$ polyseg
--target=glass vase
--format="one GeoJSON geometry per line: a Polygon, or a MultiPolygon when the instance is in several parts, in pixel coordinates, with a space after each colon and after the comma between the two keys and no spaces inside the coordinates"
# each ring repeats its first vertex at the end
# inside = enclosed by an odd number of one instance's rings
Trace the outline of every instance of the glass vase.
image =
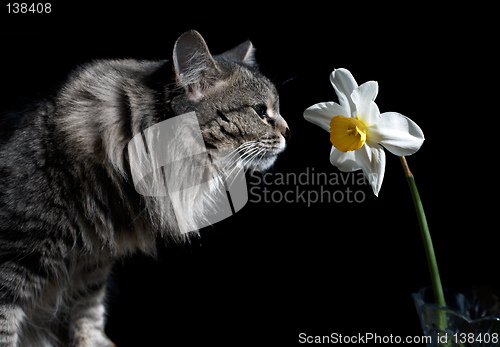
{"type": "Polygon", "coordinates": [[[467,347],[500,346],[500,297],[487,288],[476,287],[467,292],[457,292],[444,288],[446,307],[440,306],[434,303],[434,297],[432,288],[426,287],[412,295],[426,339],[427,346],[467,347]]]}

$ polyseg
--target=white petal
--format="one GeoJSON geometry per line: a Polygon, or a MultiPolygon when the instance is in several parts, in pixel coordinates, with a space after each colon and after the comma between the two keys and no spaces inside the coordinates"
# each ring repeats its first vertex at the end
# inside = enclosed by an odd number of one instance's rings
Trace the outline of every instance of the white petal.
{"type": "Polygon", "coordinates": [[[340,171],[347,172],[352,172],[361,169],[361,168],[356,161],[355,154],[356,151],[343,152],[339,150],[332,146],[330,156],[330,160],[331,164],[337,167],[340,171]]]}
{"type": "Polygon", "coordinates": [[[372,145],[365,144],[363,147],[355,151],[357,161],[371,185],[374,193],[377,197],[379,192],[384,178],[386,161],[385,153],[382,147],[378,145],[370,146],[372,145]]]}
{"type": "Polygon", "coordinates": [[[356,106],[357,113],[366,124],[370,125],[376,122],[380,114],[378,107],[374,102],[375,99],[378,93],[378,83],[374,81],[370,81],[363,84],[354,90],[351,95],[351,98],[356,106]]]}
{"type": "Polygon", "coordinates": [[[340,115],[347,117],[349,116],[347,111],[343,107],[338,104],[334,102],[322,102],[314,105],[308,108],[304,112],[304,118],[310,122],[319,126],[329,132],[330,132],[330,123],[333,117],[340,115]]]}
{"type": "Polygon", "coordinates": [[[339,99],[340,105],[344,107],[348,112],[350,116],[356,110],[353,102],[351,98],[352,93],[358,86],[354,78],[350,72],[346,69],[341,68],[333,71],[330,76],[330,80],[332,84],[339,99]]]}
{"type": "Polygon", "coordinates": [[[374,101],[375,99],[378,94],[378,83],[375,81],[369,81],[364,83],[358,87],[354,90],[353,89],[353,93],[355,92],[361,96],[365,99],[374,101]]]}
{"type": "Polygon", "coordinates": [[[387,112],[380,115],[380,118],[378,122],[369,128],[367,141],[371,143],[378,143],[384,146],[390,152],[398,156],[406,156],[415,153],[421,146],[424,140],[424,136],[422,131],[418,125],[410,119],[396,112],[387,112]]]}

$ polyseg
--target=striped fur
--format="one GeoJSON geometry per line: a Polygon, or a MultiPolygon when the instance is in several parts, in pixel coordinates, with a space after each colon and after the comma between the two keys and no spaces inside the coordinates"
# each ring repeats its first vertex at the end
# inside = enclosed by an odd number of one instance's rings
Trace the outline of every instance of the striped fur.
{"type": "MultiPolygon", "coordinates": [[[[289,132],[286,123],[279,114],[278,96],[273,85],[255,69],[252,44],[247,42],[222,55],[213,57],[199,34],[192,31],[184,34],[177,40],[172,61],[101,60],[84,65],[74,71],[60,89],[45,99],[33,103],[21,111],[12,112],[3,116],[0,133],[0,346],[10,347],[19,346],[111,346],[111,342],[102,335],[105,313],[103,304],[107,277],[115,260],[138,251],[154,254],[157,239],[181,241],[187,237],[179,233],[179,220],[202,216],[211,204],[210,193],[179,197],[177,204],[184,211],[176,217],[172,209],[173,202],[166,198],[150,198],[137,194],[131,180],[127,146],[132,137],[148,127],[168,118],[192,111],[196,112],[210,160],[199,164],[222,173],[233,170],[236,163],[242,163],[247,169],[260,170],[268,168],[284,148],[289,132]]],[[[200,179],[187,173],[177,176],[189,183],[200,179]]],[[[188,150],[193,145],[187,137],[185,147],[175,150],[188,150]]],[[[223,189],[215,183],[212,189],[223,189]]]]}

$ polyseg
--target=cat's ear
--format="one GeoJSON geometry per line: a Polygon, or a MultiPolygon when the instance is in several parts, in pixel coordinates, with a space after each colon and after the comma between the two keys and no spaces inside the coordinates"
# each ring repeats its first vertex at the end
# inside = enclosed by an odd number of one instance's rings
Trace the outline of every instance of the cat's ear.
{"type": "Polygon", "coordinates": [[[255,49],[251,41],[248,40],[235,47],[221,54],[220,56],[228,60],[235,61],[251,67],[257,68],[258,66],[255,59],[255,49]]]}
{"type": "Polygon", "coordinates": [[[189,99],[197,100],[204,96],[205,92],[217,83],[219,72],[216,63],[209,51],[204,39],[197,31],[191,30],[181,35],[177,40],[174,46],[173,57],[174,66],[176,78],[178,85],[186,89],[189,99]]]}

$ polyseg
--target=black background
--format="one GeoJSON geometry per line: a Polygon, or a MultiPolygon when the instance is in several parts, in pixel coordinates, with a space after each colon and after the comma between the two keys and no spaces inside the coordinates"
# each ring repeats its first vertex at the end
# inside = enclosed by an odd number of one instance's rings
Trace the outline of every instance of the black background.
{"type": "MultiPolygon", "coordinates": [[[[421,150],[407,159],[417,181],[433,238],[444,286],[462,289],[479,283],[500,290],[498,251],[496,146],[498,114],[497,39],[489,15],[494,9],[476,7],[434,7],[411,3],[388,7],[327,3],[289,4],[277,9],[261,3],[151,5],[143,2],[103,7],[88,3],[52,4],[52,14],[7,14],[5,5],[2,9],[1,57],[2,111],[24,102],[19,96],[32,96],[62,82],[69,71],[78,64],[98,58],[170,59],[175,39],[186,30],[196,29],[203,35],[214,55],[249,39],[255,44],[261,70],[279,86],[281,112],[292,130],[292,140],[274,167],[274,174],[313,172],[340,173],[329,162],[330,143],[327,132],[303,120],[303,110],[320,101],[338,101],[328,78],[334,68],[347,67],[359,83],[376,79],[380,91],[376,101],[381,111],[397,111],[413,119],[423,129],[426,139],[421,150]]],[[[285,346],[299,344],[299,333],[314,335],[373,333],[406,336],[422,334],[410,293],[430,284],[423,246],[409,191],[398,158],[388,152],[385,179],[377,199],[369,186],[347,185],[354,191],[362,190],[363,203],[314,203],[309,206],[303,201],[255,202],[255,197],[236,215],[202,231],[191,243],[160,248],[158,259],[137,255],[116,266],[110,288],[107,333],[120,346],[180,346],[203,342],[233,345],[272,343],[285,346]]],[[[267,185],[267,190],[283,192],[296,188],[292,185],[267,185]]],[[[322,188],[333,192],[348,189],[341,184],[322,188]]],[[[320,191],[320,185],[300,186],[301,191],[320,191]]],[[[249,188],[254,187],[256,179],[249,179],[249,188]]]]}

